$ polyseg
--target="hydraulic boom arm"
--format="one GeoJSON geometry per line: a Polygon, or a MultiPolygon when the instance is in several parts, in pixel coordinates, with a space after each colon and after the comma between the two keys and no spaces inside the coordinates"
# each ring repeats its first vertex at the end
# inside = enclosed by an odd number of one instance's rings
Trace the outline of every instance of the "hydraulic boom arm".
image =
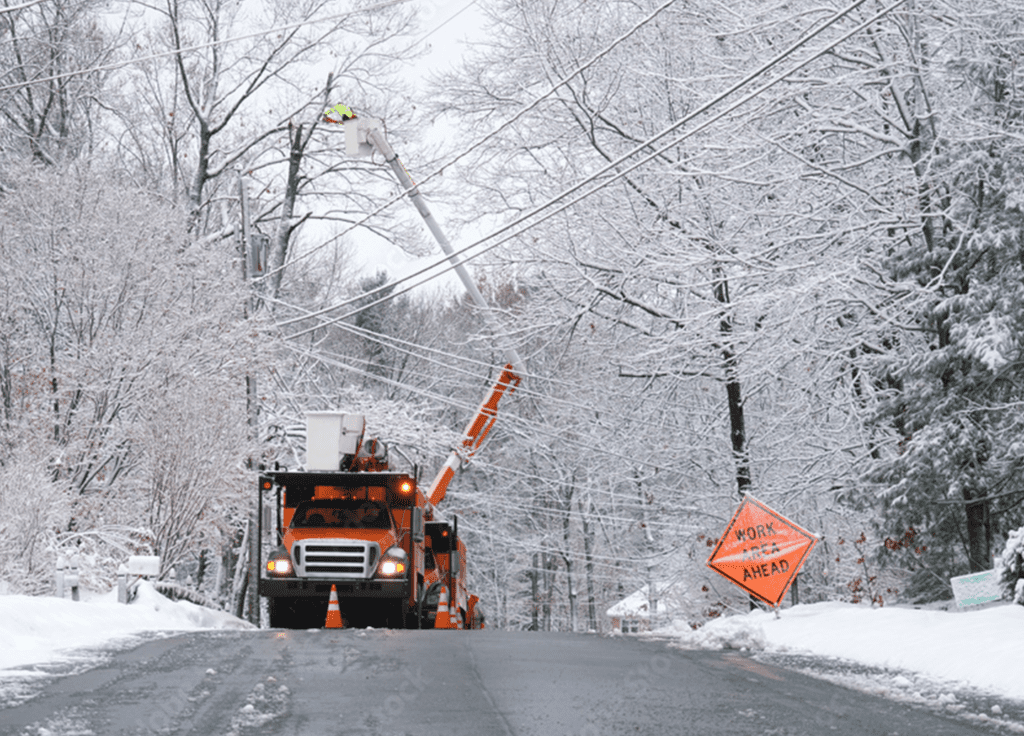
{"type": "Polygon", "coordinates": [[[498,404],[503,395],[512,394],[522,379],[515,373],[512,364],[507,364],[475,415],[466,427],[462,441],[458,447],[454,448],[432,483],[427,494],[428,502],[436,507],[443,499],[455,471],[461,464],[469,461],[480,447],[497,419],[498,404]]]}
{"type": "MultiPolygon", "coordinates": [[[[341,124],[345,128],[347,153],[354,156],[365,155],[375,150],[381,154],[412,201],[431,233],[442,249],[475,304],[480,308],[483,319],[500,339],[500,332],[489,311],[489,306],[427,205],[422,195],[386,138],[380,121],[370,118],[359,118],[350,108],[340,105],[324,113],[325,122],[341,124]]],[[[526,365],[512,344],[503,340],[508,362],[476,414],[467,426],[460,444],[453,450],[431,485],[426,497],[430,504],[436,506],[444,497],[456,469],[470,460],[480,447],[496,420],[499,401],[503,395],[512,393],[519,384],[526,365]]]]}

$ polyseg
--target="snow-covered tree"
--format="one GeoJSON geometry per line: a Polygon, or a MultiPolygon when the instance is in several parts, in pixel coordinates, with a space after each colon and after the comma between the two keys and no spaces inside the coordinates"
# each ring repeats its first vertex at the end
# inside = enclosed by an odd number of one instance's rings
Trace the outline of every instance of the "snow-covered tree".
{"type": "Polygon", "coordinates": [[[250,452],[244,418],[246,361],[253,352],[241,327],[242,299],[232,258],[189,243],[181,214],[148,194],[115,186],[92,171],[71,168],[58,172],[25,171],[0,202],[4,228],[0,236],[0,279],[5,287],[0,318],[5,326],[0,372],[4,387],[4,421],[0,431],[0,471],[9,489],[19,473],[42,484],[38,491],[5,492],[11,519],[25,519],[41,498],[50,498],[49,508],[23,531],[47,542],[26,544],[20,554],[33,556],[12,583],[38,590],[40,569],[58,553],[76,550],[86,557],[88,579],[98,584],[113,579],[117,558],[139,549],[161,550],[169,566],[199,554],[204,544],[219,546],[238,521],[238,494],[244,486],[239,471],[250,452]],[[205,494],[209,498],[199,506],[188,499],[205,494]]]}
{"type": "Polygon", "coordinates": [[[954,15],[951,9],[907,14],[898,59],[904,72],[887,82],[900,116],[895,120],[907,141],[901,158],[913,193],[914,223],[893,246],[886,282],[904,290],[903,309],[893,315],[903,328],[875,365],[882,397],[877,422],[891,428],[891,448],[880,457],[872,477],[883,486],[885,529],[891,538],[889,548],[910,559],[922,595],[939,595],[948,590],[948,576],[990,568],[996,541],[1020,520],[1022,448],[1019,411],[1021,354],[1024,239],[1024,172],[1022,168],[1020,82],[1014,70],[1021,50],[1017,7],[1001,2],[986,2],[954,15]]]}
{"type": "MultiPolygon", "coordinates": [[[[849,539],[878,545],[868,510],[842,501],[859,495],[858,464],[870,451],[852,355],[862,341],[854,307],[869,289],[860,285],[877,259],[880,214],[870,192],[851,190],[840,171],[870,149],[847,146],[816,124],[815,104],[839,100],[837,93],[818,90],[844,57],[827,56],[706,127],[697,111],[710,104],[708,116],[783,72],[754,72],[775,55],[791,68],[861,19],[832,20],[825,8],[805,4],[729,5],[710,1],[663,8],[661,3],[602,2],[582,14],[559,0],[514,0],[496,5],[486,64],[474,61],[438,86],[439,108],[480,135],[530,105],[519,121],[496,135],[465,172],[479,194],[474,210],[518,216],[553,198],[560,209],[491,256],[492,263],[524,287],[528,297],[511,330],[565,360],[537,363],[553,382],[569,373],[573,400],[615,423],[615,431],[593,432],[591,412],[557,413],[570,425],[557,433],[587,437],[586,449],[566,446],[558,459],[571,465],[573,452],[626,457],[634,462],[588,463],[586,494],[608,488],[609,504],[595,506],[595,517],[614,518],[616,549],[602,552],[625,563],[613,575],[641,587],[652,555],[679,570],[696,570],[741,493],[753,492],[842,546],[849,539]],[[817,43],[787,56],[782,51],[818,24],[827,27],[817,43]],[[718,100],[748,76],[750,84],[718,100]],[[581,182],[566,198],[559,193],[581,182]]],[[[854,595],[846,584],[866,583],[864,551],[812,569],[803,597],[854,595]]],[[[552,391],[535,402],[540,406],[567,398],[552,391]]]]}
{"type": "Polygon", "coordinates": [[[1009,532],[1004,549],[996,560],[995,569],[999,575],[999,581],[1005,597],[1020,605],[1024,605],[1024,561],[1024,526],[1009,532]]]}

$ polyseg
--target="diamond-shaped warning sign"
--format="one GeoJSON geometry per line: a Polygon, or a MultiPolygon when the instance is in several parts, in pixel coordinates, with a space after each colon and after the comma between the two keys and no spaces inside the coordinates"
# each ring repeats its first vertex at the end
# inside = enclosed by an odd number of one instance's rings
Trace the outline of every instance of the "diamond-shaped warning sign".
{"type": "Polygon", "coordinates": [[[707,563],[714,570],[758,598],[773,606],[778,606],[818,538],[747,494],[728,525],[707,563]]]}

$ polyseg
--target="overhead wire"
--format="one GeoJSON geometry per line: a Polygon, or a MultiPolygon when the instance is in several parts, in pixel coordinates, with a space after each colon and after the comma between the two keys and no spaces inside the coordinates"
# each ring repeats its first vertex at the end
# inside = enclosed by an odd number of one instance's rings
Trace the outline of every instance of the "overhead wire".
{"type": "MultiPolygon", "coordinates": [[[[495,128],[419,180],[417,187],[427,183],[495,137],[528,113],[577,76],[599,61],[678,0],[667,0],[655,10],[586,61],[565,75],[545,91],[495,128]]],[[[299,261],[309,257],[348,234],[405,197],[409,193],[403,190],[341,232],[284,264],[264,274],[261,278],[268,278],[299,261]]],[[[345,302],[327,309],[331,311],[343,307],[345,302]]],[[[393,283],[403,283],[407,278],[393,283]]]]}
{"type": "MultiPolygon", "coordinates": [[[[475,501],[490,507],[496,506],[512,510],[521,510],[532,511],[551,516],[564,517],[570,510],[525,503],[519,500],[514,502],[501,500],[491,496],[485,497],[456,490],[450,490],[447,495],[460,501],[464,508],[475,508],[475,501]]],[[[655,527],[678,529],[681,524],[677,521],[662,521],[624,516],[612,516],[603,511],[599,514],[603,521],[615,521],[631,523],[643,523],[655,527]]],[[[488,467],[499,472],[503,475],[513,475],[553,483],[553,479],[521,472],[509,467],[496,465],[492,463],[475,461],[474,464],[480,467],[488,467]]],[[[706,513],[694,508],[685,508],[678,511],[701,514],[712,518],[717,522],[725,523],[727,519],[723,516],[706,513]]],[[[586,493],[593,494],[597,489],[587,488],[586,493]]],[[[602,491],[608,495],[612,492],[602,491]]]]}
{"type": "MultiPolygon", "coordinates": [[[[467,368],[462,368],[452,363],[452,359],[478,367],[491,370],[500,368],[500,364],[485,361],[416,343],[356,326],[348,323],[341,323],[338,328],[405,355],[417,358],[427,363],[452,370],[465,376],[472,377],[475,382],[480,380],[480,374],[467,368]],[[430,357],[429,352],[441,357],[430,357]]],[[[570,381],[524,371],[517,371],[517,375],[526,382],[515,390],[517,395],[554,401],[560,405],[585,411],[591,408],[586,405],[531,389],[527,384],[530,379],[536,379],[552,385],[565,388],[578,389],[580,384],[570,381]]],[[[603,395],[609,395],[608,391],[602,391],[603,395]]],[[[630,398],[622,394],[618,395],[623,398],[630,398]]]]}
{"type": "Polygon", "coordinates": [[[417,41],[417,43],[421,43],[447,25],[474,5],[477,4],[478,0],[470,0],[467,4],[429,31],[423,34],[417,41]]]}
{"type": "MultiPolygon", "coordinates": [[[[518,427],[532,436],[541,435],[588,452],[599,452],[605,457],[618,459],[626,462],[632,467],[647,467],[685,476],[686,472],[669,464],[644,459],[591,444],[582,440],[567,436],[547,426],[520,416],[506,414],[503,423],[505,427],[504,431],[509,431],[508,424],[518,427]]],[[[303,350],[293,346],[292,352],[299,352],[313,360],[344,369],[362,377],[377,381],[458,409],[470,415],[478,409],[477,405],[458,401],[453,398],[397,381],[350,364],[344,357],[303,350]]]]}
{"type": "MultiPolygon", "coordinates": [[[[375,342],[383,347],[430,364],[454,371],[461,376],[471,379],[471,383],[462,384],[461,389],[471,393],[478,390],[486,382],[480,373],[457,365],[459,361],[491,370],[497,369],[497,365],[403,340],[352,325],[342,326],[356,336],[375,342]],[[448,359],[443,361],[427,354],[434,353],[448,359]]],[[[415,393],[415,389],[408,385],[385,377],[368,369],[369,361],[356,358],[350,355],[344,356],[319,347],[315,352],[301,352],[315,360],[320,356],[331,357],[336,365],[364,377],[415,393]],[[365,368],[356,368],[351,361],[367,364],[365,368]]],[[[516,396],[532,398],[573,411],[589,414],[594,410],[592,406],[529,388],[533,381],[527,380],[516,389],[516,396]]],[[[518,375],[526,379],[532,378],[578,390],[578,384],[525,372],[518,375]]],[[[472,405],[456,404],[444,396],[431,392],[425,397],[469,411],[473,410],[472,405]]],[[[591,426],[612,434],[618,431],[597,416],[590,421],[591,426]]],[[[622,399],[631,400],[635,397],[619,394],[622,399]]],[[[602,448],[593,448],[607,454],[615,454],[602,448]]],[[[602,391],[602,395],[608,396],[610,391],[602,391]]],[[[659,465],[668,471],[672,468],[659,465]]]]}
{"type": "MultiPolygon", "coordinates": [[[[466,403],[460,402],[451,397],[436,393],[423,388],[412,386],[358,367],[348,363],[344,357],[335,355],[322,351],[301,351],[304,356],[325,364],[342,368],[355,374],[402,390],[423,397],[457,408],[467,413],[475,412],[477,406],[466,403]]],[[[300,352],[299,348],[291,347],[292,352],[300,352]]]]}
{"type": "MultiPolygon", "coordinates": [[[[653,152],[612,175],[606,180],[532,221],[527,221],[612,171],[684,125],[707,112],[715,105],[774,68],[811,40],[868,1],[856,0],[853,4],[833,16],[773,58],[692,112],[636,146],[599,170],[488,234],[454,251],[453,255],[460,257],[463,264],[481,256],[537,226],[624,177],[725,117],[842,43],[863,30],[909,0],[896,0],[868,19],[816,51],[784,73],[769,81],[653,152]],[[487,245],[494,238],[523,224],[527,225],[487,245]]],[[[388,291],[386,296],[342,315],[285,336],[292,340],[355,315],[362,311],[395,298],[452,269],[451,265],[444,267],[447,256],[413,273],[363,294],[359,298],[364,299],[369,295],[388,291]],[[423,281],[401,290],[393,290],[395,286],[438,268],[443,269],[423,281]]],[[[286,325],[331,312],[354,303],[357,299],[349,299],[319,311],[315,315],[283,321],[280,325],[286,325]]]]}
{"type": "MultiPolygon", "coordinates": [[[[633,556],[617,555],[602,555],[594,553],[590,556],[598,565],[615,568],[623,564],[634,563],[632,564],[647,563],[673,554],[681,550],[683,545],[677,544],[669,548],[659,550],[648,555],[633,556]],[[604,559],[608,562],[599,562],[604,559]]],[[[529,552],[545,552],[561,556],[564,551],[559,547],[552,544],[546,544],[504,534],[498,531],[497,535],[510,547],[517,546],[529,552]]],[[[459,515],[459,522],[460,530],[464,525],[473,530],[479,531],[483,527],[478,527],[471,516],[459,515]]],[[[478,533],[489,535],[495,534],[494,527],[489,527],[486,531],[478,533]]],[[[571,555],[577,560],[584,556],[577,554],[571,555]]]]}

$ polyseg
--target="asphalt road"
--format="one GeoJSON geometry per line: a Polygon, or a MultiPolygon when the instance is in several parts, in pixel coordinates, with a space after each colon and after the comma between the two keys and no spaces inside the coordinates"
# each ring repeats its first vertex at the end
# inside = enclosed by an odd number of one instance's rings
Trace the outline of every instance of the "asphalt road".
{"type": "Polygon", "coordinates": [[[270,630],[186,634],[145,643],[83,673],[51,679],[28,701],[0,709],[0,733],[37,736],[112,736],[124,734],[344,736],[534,736],[714,735],[733,736],[968,736],[996,731],[836,686],[732,652],[678,651],[656,642],[625,638],[483,631],[286,631],[270,630]]]}

